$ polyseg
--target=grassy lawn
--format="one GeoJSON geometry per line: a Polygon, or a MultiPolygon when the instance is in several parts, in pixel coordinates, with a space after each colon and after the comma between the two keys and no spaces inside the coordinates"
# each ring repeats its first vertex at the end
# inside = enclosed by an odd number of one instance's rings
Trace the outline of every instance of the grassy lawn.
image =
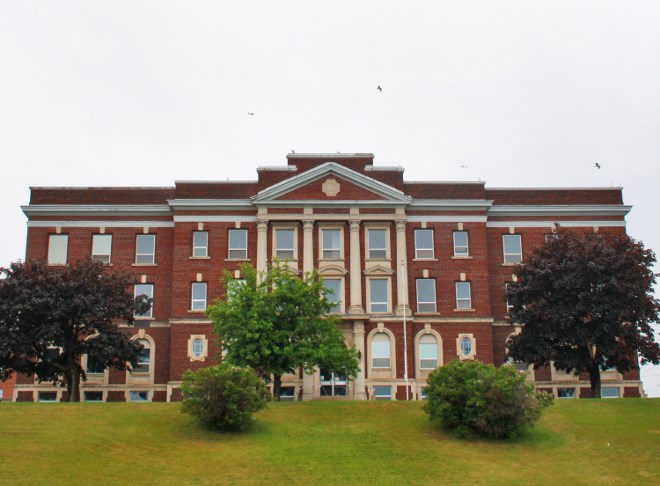
{"type": "Polygon", "coordinates": [[[0,403],[0,484],[261,484],[265,483],[320,484],[565,484],[660,484],[660,399],[629,399],[621,400],[580,400],[556,401],[537,426],[515,441],[460,440],[432,426],[422,412],[420,403],[329,401],[278,403],[259,413],[256,428],[249,434],[222,435],[202,431],[190,417],[179,413],[179,404],[28,404],[0,403]]]}

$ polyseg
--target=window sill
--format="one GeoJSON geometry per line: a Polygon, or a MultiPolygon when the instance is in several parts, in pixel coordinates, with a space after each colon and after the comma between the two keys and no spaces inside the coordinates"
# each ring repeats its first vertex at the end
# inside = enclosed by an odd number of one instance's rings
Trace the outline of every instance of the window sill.
{"type": "Polygon", "coordinates": [[[519,263],[502,263],[501,267],[513,267],[519,264],[522,264],[522,262],[517,262],[519,263]]]}
{"type": "Polygon", "coordinates": [[[199,256],[189,256],[189,259],[192,260],[209,260],[212,258],[209,256],[203,256],[205,257],[199,256]]]}
{"type": "Polygon", "coordinates": [[[155,263],[133,263],[132,266],[135,267],[155,267],[158,265],[155,263]]]}
{"type": "Polygon", "coordinates": [[[206,311],[206,309],[202,310],[196,310],[198,309],[192,310],[194,309],[189,309],[188,308],[187,313],[192,314],[204,314],[206,311]]]}
{"type": "Polygon", "coordinates": [[[433,257],[434,258],[415,258],[412,260],[413,262],[422,261],[428,261],[432,262],[434,261],[438,261],[438,259],[433,257]]]}
{"type": "Polygon", "coordinates": [[[275,255],[275,256],[272,257],[272,261],[278,260],[280,263],[288,262],[293,263],[298,263],[298,258],[288,259],[290,258],[281,258],[275,255]]]}
{"type": "Polygon", "coordinates": [[[145,316],[134,316],[134,320],[137,321],[154,321],[155,319],[154,317],[150,316],[149,317],[145,316]]]}
{"type": "Polygon", "coordinates": [[[391,262],[391,258],[365,258],[364,262],[391,262]]]}
{"type": "Polygon", "coordinates": [[[248,262],[251,260],[248,258],[227,258],[223,261],[228,262],[248,262]]]}
{"type": "Polygon", "coordinates": [[[475,309],[473,308],[469,308],[471,309],[454,309],[454,312],[475,312],[475,309]]]}
{"type": "Polygon", "coordinates": [[[453,261],[454,260],[472,260],[473,258],[474,257],[469,255],[465,256],[457,256],[455,255],[451,257],[453,261]]]}

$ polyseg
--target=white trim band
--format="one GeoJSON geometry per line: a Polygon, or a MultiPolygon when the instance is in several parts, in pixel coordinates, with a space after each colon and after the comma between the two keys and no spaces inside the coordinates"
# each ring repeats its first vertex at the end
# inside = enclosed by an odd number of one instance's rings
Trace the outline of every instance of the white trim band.
{"type": "Polygon", "coordinates": [[[573,221],[575,220],[565,221],[557,220],[555,221],[490,221],[486,223],[486,227],[492,228],[527,227],[537,228],[542,227],[553,228],[557,224],[563,227],[626,227],[626,221],[573,221]]]}
{"type": "Polygon", "coordinates": [[[145,227],[161,228],[174,227],[174,222],[170,221],[157,221],[152,220],[148,221],[27,221],[27,227],[111,227],[134,227],[141,228],[145,227]]]}

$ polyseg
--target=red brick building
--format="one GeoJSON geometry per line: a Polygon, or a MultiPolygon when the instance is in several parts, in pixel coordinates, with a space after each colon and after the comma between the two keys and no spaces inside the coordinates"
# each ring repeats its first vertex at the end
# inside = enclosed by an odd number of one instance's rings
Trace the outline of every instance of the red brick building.
{"type": "MultiPolygon", "coordinates": [[[[30,204],[22,208],[28,218],[27,258],[47,260],[54,266],[91,256],[117,269],[133,271],[138,281],[134,292],[153,296],[153,309],[130,330],[146,349],[134,373],[98,370],[84,358],[90,378],[82,387],[84,399],[110,401],[179,400],[182,371],[209,365],[218,351],[204,307],[222,292],[219,281],[225,269],[239,276],[239,264],[249,262],[261,270],[275,256],[302,272],[317,268],[334,294],[344,337],[359,350],[361,372],[354,382],[319,370],[314,375],[285,376],[284,390],[290,397],[313,398],[344,396],[360,399],[406,399],[420,399],[429,372],[452,359],[473,359],[500,364],[506,360],[505,341],[516,330],[508,324],[505,285],[514,280],[511,269],[552,232],[555,223],[588,231],[625,232],[625,216],[631,208],[623,204],[620,188],[521,189],[487,188],[483,182],[404,181],[402,167],[375,167],[372,154],[288,154],[286,166],[258,168],[256,182],[176,182],[174,187],[94,188],[32,188],[30,204]]],[[[589,395],[588,376],[575,377],[550,368],[537,370],[517,365],[534,384],[564,398],[589,395]]],[[[640,396],[642,389],[638,372],[621,373],[603,372],[603,391],[608,396],[640,396]]],[[[60,400],[62,391],[19,376],[12,397],[18,400],[60,400]]]]}

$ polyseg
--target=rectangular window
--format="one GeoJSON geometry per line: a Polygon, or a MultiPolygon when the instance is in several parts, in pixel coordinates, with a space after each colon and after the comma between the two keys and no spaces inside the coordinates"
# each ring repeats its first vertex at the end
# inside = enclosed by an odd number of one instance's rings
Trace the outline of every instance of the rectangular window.
{"type": "Polygon", "coordinates": [[[282,401],[294,401],[295,399],[295,387],[281,387],[280,390],[280,395],[279,400],[282,401]]]}
{"type": "Polygon", "coordinates": [[[421,400],[425,400],[428,399],[427,388],[428,387],[422,387],[420,390],[420,396],[421,400]]]}
{"type": "Polygon", "coordinates": [[[103,392],[101,391],[85,391],[84,394],[84,401],[87,402],[102,402],[103,400],[103,392]]]}
{"type": "Polygon", "coordinates": [[[512,311],[513,307],[508,298],[507,291],[508,293],[509,283],[505,283],[505,296],[506,314],[508,314],[512,311]]]}
{"type": "Polygon", "coordinates": [[[137,365],[131,370],[135,373],[150,373],[150,364],[151,358],[150,348],[144,347],[139,350],[138,354],[138,358],[137,365]]]}
{"type": "Polygon", "coordinates": [[[386,243],[387,231],[384,229],[370,229],[367,231],[368,239],[368,258],[373,259],[383,259],[387,258],[387,241],[386,243]]]}
{"type": "Polygon", "coordinates": [[[469,256],[468,233],[467,231],[453,231],[454,252],[454,256],[460,257],[469,256]]]}
{"type": "Polygon", "coordinates": [[[133,391],[129,392],[129,400],[133,402],[144,402],[148,401],[148,392],[146,391],[133,391]]]}
{"type": "Polygon", "coordinates": [[[471,309],[471,293],[470,282],[456,282],[456,309],[471,309]]]}
{"type": "Polygon", "coordinates": [[[111,261],[112,235],[108,234],[94,234],[92,242],[92,260],[99,261],[109,265],[111,261]]]}
{"type": "Polygon", "coordinates": [[[136,255],[135,264],[155,264],[155,235],[151,234],[140,234],[136,236],[136,255]]]}
{"type": "Polygon", "coordinates": [[[53,235],[49,235],[48,258],[48,265],[66,265],[67,260],[68,240],[68,235],[55,234],[53,235]]]}
{"type": "Polygon", "coordinates": [[[247,239],[248,234],[247,229],[229,229],[229,250],[228,259],[239,259],[244,260],[248,258],[247,239]]]}
{"type": "Polygon", "coordinates": [[[392,400],[392,386],[374,386],[373,391],[375,400],[392,400]]]}
{"type": "Polygon", "coordinates": [[[41,402],[56,402],[57,400],[57,392],[49,392],[39,391],[37,397],[38,401],[41,402]]]}
{"type": "Polygon", "coordinates": [[[433,230],[429,229],[414,229],[415,249],[415,259],[434,259],[434,237],[433,230]]]}
{"type": "Polygon", "coordinates": [[[326,290],[325,294],[327,301],[333,304],[330,312],[341,312],[341,307],[340,303],[341,299],[341,279],[324,279],[323,283],[326,290]]]}
{"type": "Polygon", "coordinates": [[[295,229],[275,229],[275,257],[279,259],[294,259],[295,253],[294,243],[295,229]]]}
{"type": "Polygon", "coordinates": [[[557,388],[557,397],[561,399],[571,399],[576,398],[576,389],[574,388],[557,388]]]}
{"type": "Polygon", "coordinates": [[[208,231],[193,231],[193,240],[192,257],[208,257],[208,231]]]}
{"type": "Polygon", "coordinates": [[[419,346],[419,357],[420,369],[435,369],[438,365],[438,342],[436,337],[431,334],[425,334],[420,337],[419,346]]]}
{"type": "Polygon", "coordinates": [[[340,259],[341,255],[340,240],[341,230],[337,229],[322,229],[322,259],[340,259]]]}
{"type": "Polygon", "coordinates": [[[387,279],[370,279],[369,282],[370,297],[369,304],[369,312],[376,313],[383,313],[388,311],[388,304],[387,279]]]}
{"type": "Polygon", "coordinates": [[[87,354],[86,363],[86,374],[103,374],[105,369],[104,364],[98,359],[94,358],[94,355],[87,354]]]}
{"type": "Polygon", "coordinates": [[[619,388],[617,387],[602,387],[601,390],[601,398],[618,398],[620,397],[619,388]]]}
{"type": "Polygon", "coordinates": [[[507,264],[514,264],[522,262],[522,256],[521,235],[509,234],[502,236],[503,245],[504,263],[507,264]]]}
{"type": "Polygon", "coordinates": [[[207,283],[198,282],[192,283],[191,290],[191,310],[205,310],[207,303],[207,283]]]}
{"type": "Polygon", "coordinates": [[[436,298],[435,279],[416,279],[417,303],[417,312],[436,312],[436,298]]]}
{"type": "MultiPolygon", "coordinates": [[[[136,284],[135,289],[134,296],[136,297],[144,295],[149,299],[153,299],[153,284],[136,284]]],[[[135,317],[152,317],[153,313],[153,302],[152,305],[145,313],[139,314],[135,314],[135,317]]]]}

